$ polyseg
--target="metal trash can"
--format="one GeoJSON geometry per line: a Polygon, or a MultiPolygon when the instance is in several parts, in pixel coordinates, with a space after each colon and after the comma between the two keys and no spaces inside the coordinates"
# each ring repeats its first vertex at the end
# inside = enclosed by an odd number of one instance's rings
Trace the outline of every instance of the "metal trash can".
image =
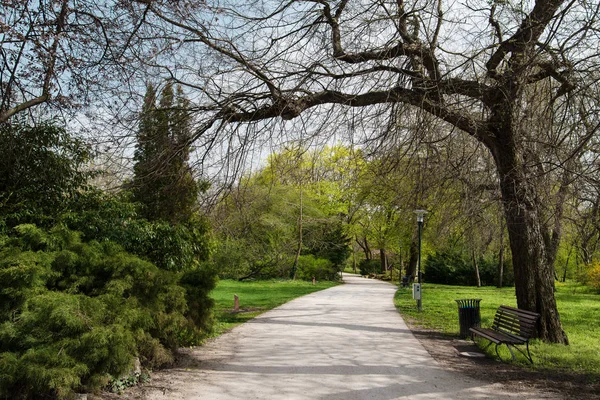
{"type": "Polygon", "coordinates": [[[459,320],[460,330],[460,337],[464,339],[471,336],[468,328],[475,327],[479,327],[481,319],[480,314],[480,303],[481,299],[462,299],[460,300],[455,300],[458,305],[459,320]]]}

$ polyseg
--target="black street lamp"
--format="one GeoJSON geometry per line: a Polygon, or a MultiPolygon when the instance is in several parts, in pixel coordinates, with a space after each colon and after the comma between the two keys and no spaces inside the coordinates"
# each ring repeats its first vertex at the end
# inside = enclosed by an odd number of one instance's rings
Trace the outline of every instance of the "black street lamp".
{"type": "Polygon", "coordinates": [[[414,211],[417,215],[418,233],[418,252],[417,275],[417,286],[413,290],[414,296],[417,301],[417,307],[419,312],[422,311],[422,291],[421,256],[422,231],[424,220],[424,215],[428,212],[425,210],[419,209],[414,211]]]}

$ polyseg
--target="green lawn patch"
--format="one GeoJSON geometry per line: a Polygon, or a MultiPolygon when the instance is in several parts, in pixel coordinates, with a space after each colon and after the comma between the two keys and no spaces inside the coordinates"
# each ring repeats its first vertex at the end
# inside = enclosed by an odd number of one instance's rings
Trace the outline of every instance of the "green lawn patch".
{"type": "MultiPolygon", "coordinates": [[[[556,297],[561,320],[570,342],[569,346],[548,344],[534,339],[530,345],[535,364],[532,368],[588,374],[592,380],[600,380],[600,296],[584,286],[573,283],[557,283],[556,297]]],[[[437,330],[450,335],[458,335],[459,329],[457,299],[481,298],[481,326],[490,327],[497,309],[502,304],[516,307],[514,288],[509,288],[452,286],[433,284],[423,284],[423,310],[420,314],[416,308],[416,301],[412,299],[411,289],[399,289],[395,297],[396,306],[401,314],[412,319],[425,328],[437,330]]],[[[505,361],[511,358],[508,352],[503,345],[502,357],[505,361]]],[[[525,358],[517,354],[517,363],[527,365],[525,358]]],[[[495,356],[494,346],[490,346],[488,353],[495,356]]]]}
{"type": "Polygon", "coordinates": [[[242,282],[234,280],[220,280],[210,296],[215,300],[215,328],[213,336],[217,336],[234,327],[268,310],[272,309],[293,299],[307,294],[335,286],[340,283],[327,281],[317,282],[315,286],[310,282],[305,281],[277,280],[255,281],[242,282]],[[239,296],[240,312],[234,312],[234,294],[239,296]]]}

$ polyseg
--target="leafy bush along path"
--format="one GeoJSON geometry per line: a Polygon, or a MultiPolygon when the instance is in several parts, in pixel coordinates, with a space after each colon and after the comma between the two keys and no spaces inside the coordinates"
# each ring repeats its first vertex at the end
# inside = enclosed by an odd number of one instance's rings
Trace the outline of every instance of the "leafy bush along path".
{"type": "Polygon", "coordinates": [[[501,385],[490,385],[441,368],[429,355],[408,329],[393,305],[394,286],[379,281],[347,276],[345,284],[302,297],[261,315],[201,347],[184,351],[184,357],[178,368],[157,373],[150,383],[127,391],[122,399],[236,399],[249,398],[272,399],[379,399],[412,398],[469,399],[550,398],[546,393],[523,391],[509,393],[502,391],[501,385]]]}

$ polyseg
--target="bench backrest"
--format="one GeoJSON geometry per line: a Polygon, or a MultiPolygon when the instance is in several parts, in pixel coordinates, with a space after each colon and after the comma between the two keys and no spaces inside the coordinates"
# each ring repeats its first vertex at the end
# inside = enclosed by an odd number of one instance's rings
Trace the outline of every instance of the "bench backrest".
{"type": "Polygon", "coordinates": [[[535,333],[535,326],[540,316],[540,314],[533,312],[502,305],[499,308],[496,313],[492,327],[496,330],[501,332],[518,336],[527,339],[531,338],[535,333]]]}

